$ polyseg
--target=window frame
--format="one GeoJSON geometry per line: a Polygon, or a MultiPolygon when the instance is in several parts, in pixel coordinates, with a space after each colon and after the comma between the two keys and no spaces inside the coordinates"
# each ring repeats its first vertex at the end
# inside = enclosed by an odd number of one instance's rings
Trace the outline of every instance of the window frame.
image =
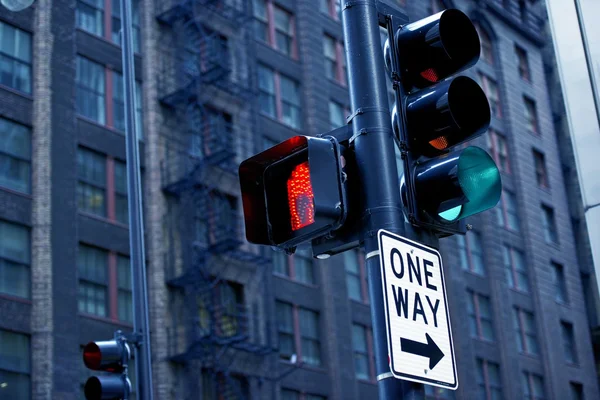
{"type": "MultiPolygon", "coordinates": [[[[32,185],[32,172],[31,168],[32,164],[32,129],[29,127],[9,119],[0,116],[0,126],[6,124],[9,126],[9,130],[19,129],[21,131],[17,134],[26,134],[27,149],[28,157],[10,151],[10,149],[6,150],[0,149],[0,159],[4,158],[15,161],[20,165],[26,165],[27,175],[26,182],[22,182],[22,185],[26,190],[21,190],[14,185],[10,187],[11,183],[8,174],[5,176],[0,176],[0,188],[28,195],[31,195],[32,185]],[[3,179],[6,184],[2,185],[3,179]]],[[[10,143],[10,140],[6,138],[2,138],[4,143],[10,143]]]]}
{"type": "MultiPolygon", "coordinates": [[[[121,47],[121,42],[117,39],[121,36],[114,37],[115,31],[113,30],[117,27],[116,32],[119,33],[121,29],[120,22],[122,14],[120,9],[118,16],[115,12],[115,7],[113,7],[113,2],[120,7],[119,0],[99,0],[95,1],[85,0],[77,0],[75,14],[75,28],[94,36],[109,42],[114,45],[121,47]],[[79,25],[78,21],[79,7],[77,7],[81,4],[101,12],[101,33],[92,32],[79,25]],[[114,23],[116,19],[119,21],[118,25],[114,23]]],[[[132,16],[132,37],[134,53],[139,55],[141,51],[141,27],[140,23],[141,13],[139,0],[132,0],[131,6],[132,16]]]]}
{"type": "Polygon", "coordinates": [[[490,128],[488,132],[488,145],[493,159],[496,163],[500,171],[501,172],[509,175],[512,173],[511,169],[510,154],[508,141],[506,136],[497,132],[496,130],[490,128]],[[502,153],[502,147],[505,150],[502,153]]]}
{"type": "Polygon", "coordinates": [[[29,55],[29,61],[21,59],[17,56],[9,54],[0,46],[0,60],[6,58],[10,60],[11,66],[11,80],[14,82],[17,76],[14,72],[15,68],[14,67],[15,63],[19,64],[22,67],[28,69],[27,90],[23,90],[17,87],[17,85],[9,85],[1,83],[2,87],[8,88],[17,92],[30,96],[33,94],[33,52],[32,45],[33,47],[32,33],[4,21],[0,21],[0,27],[2,31],[7,28],[14,30],[15,46],[20,48],[17,37],[23,36],[28,38],[30,54],[29,55]]]}
{"type": "Polygon", "coordinates": [[[511,289],[524,293],[529,293],[531,289],[529,273],[529,269],[527,268],[526,257],[525,253],[521,250],[507,244],[503,244],[502,250],[503,252],[503,261],[505,272],[505,278],[509,272],[513,283],[507,282],[507,283],[511,289]],[[518,253],[524,262],[524,267],[521,271],[517,268],[518,264],[517,257],[514,255],[518,253]],[[525,278],[527,287],[523,288],[520,286],[518,276],[520,272],[525,278]],[[508,253],[510,261],[510,265],[506,264],[505,255],[508,253]]]}
{"type": "Polygon", "coordinates": [[[496,80],[481,72],[479,74],[482,88],[490,104],[490,108],[491,112],[493,118],[499,119],[503,119],[503,112],[502,97],[500,93],[500,89],[496,80]]]}
{"type": "Polygon", "coordinates": [[[485,266],[485,260],[482,243],[483,241],[481,232],[472,230],[463,236],[458,234],[457,238],[457,247],[459,248],[459,252],[465,252],[459,255],[460,258],[465,257],[468,265],[465,266],[461,261],[461,269],[464,271],[469,272],[475,275],[483,277],[486,276],[487,272],[485,266]],[[478,252],[482,261],[482,271],[480,274],[475,267],[475,256],[478,252]],[[477,235],[480,246],[477,252],[473,243],[474,239],[473,238],[477,235]]]}
{"type": "Polygon", "coordinates": [[[544,383],[543,376],[533,373],[529,371],[523,371],[522,373],[527,383],[527,389],[529,392],[528,397],[524,389],[524,400],[544,400],[546,397],[544,383]],[[543,392],[543,397],[535,396],[534,382],[535,378],[539,379],[543,392]]]}
{"type": "Polygon", "coordinates": [[[517,44],[515,44],[515,52],[516,56],[519,75],[522,80],[529,82],[531,82],[531,74],[528,57],[528,54],[526,50],[517,44]]]}
{"type": "MultiPolygon", "coordinates": [[[[280,344],[279,335],[283,334],[291,336],[293,341],[294,351],[290,356],[296,355],[297,362],[303,363],[305,367],[320,369],[325,369],[323,345],[322,347],[323,338],[322,331],[321,314],[319,311],[304,307],[298,305],[281,299],[276,299],[275,304],[276,310],[278,305],[290,307],[293,330],[290,332],[281,330],[279,322],[277,319],[277,312],[276,315],[276,320],[278,336],[278,345],[280,344]],[[317,332],[318,338],[313,338],[302,335],[300,327],[300,311],[305,311],[313,313],[317,315],[317,332]],[[309,340],[317,342],[319,351],[319,364],[315,364],[309,363],[304,360],[302,352],[303,348],[302,343],[303,340],[309,340]]],[[[281,352],[279,355],[279,360],[287,363],[292,362],[286,357],[282,357],[281,352]]]]}
{"type": "Polygon", "coordinates": [[[344,43],[328,33],[323,33],[323,59],[326,60],[325,69],[325,77],[329,80],[334,82],[343,87],[347,87],[347,69],[345,56],[344,43]],[[331,58],[329,54],[328,56],[327,43],[333,44],[333,53],[331,58]],[[333,63],[333,71],[329,71],[329,63],[333,63]]]}
{"type": "Polygon", "coordinates": [[[556,302],[560,304],[567,305],[569,304],[569,298],[568,291],[565,279],[564,270],[564,266],[561,264],[551,260],[551,267],[553,271],[553,276],[555,291],[554,297],[556,302]]]}
{"type": "Polygon", "coordinates": [[[365,378],[358,375],[358,371],[356,371],[356,360],[354,365],[355,369],[355,378],[360,381],[371,382],[371,383],[375,382],[374,356],[373,347],[372,331],[370,327],[362,324],[353,322],[352,325],[352,345],[354,358],[358,354],[362,356],[366,357],[367,363],[367,377],[365,378]],[[365,346],[365,350],[363,351],[357,348],[356,344],[354,341],[354,329],[356,328],[360,329],[364,332],[365,346]]]}
{"type": "Polygon", "coordinates": [[[561,339],[562,337],[564,355],[566,363],[570,365],[579,365],[579,359],[575,337],[575,328],[573,323],[563,320],[560,321],[561,329],[561,339]]]}
{"type": "Polygon", "coordinates": [[[319,9],[322,14],[326,15],[335,21],[341,22],[341,7],[338,0],[320,0],[319,9]],[[323,8],[323,2],[327,2],[327,13],[323,8]]]}
{"type": "Polygon", "coordinates": [[[539,151],[534,148],[532,150],[534,161],[534,170],[536,177],[536,181],[539,187],[545,189],[550,189],[549,178],[545,158],[545,154],[539,151]]]}
{"type": "Polygon", "coordinates": [[[474,318],[476,323],[477,336],[471,336],[472,338],[486,342],[491,343],[495,342],[495,329],[493,321],[493,314],[492,305],[490,297],[477,292],[471,289],[467,289],[469,300],[473,306],[473,313],[468,312],[470,318],[474,318]],[[487,301],[490,312],[490,316],[482,316],[480,301],[487,301]],[[482,327],[484,321],[490,324],[492,337],[490,339],[484,335],[484,331],[482,327]]]}
{"type": "MultiPolygon", "coordinates": [[[[4,249],[3,245],[0,245],[0,268],[4,268],[4,263],[6,262],[17,265],[25,269],[25,275],[27,275],[27,281],[25,284],[26,295],[25,296],[15,293],[9,293],[4,291],[0,291],[0,297],[5,297],[19,299],[23,299],[30,301],[32,297],[31,267],[32,263],[31,256],[32,258],[32,243],[31,228],[24,225],[3,219],[0,219],[0,232],[4,231],[3,226],[10,225],[19,229],[24,233],[26,233],[27,243],[25,243],[26,253],[24,259],[19,259],[6,255],[4,249]]],[[[3,239],[2,243],[7,243],[3,239]]]]}
{"type": "Polygon", "coordinates": [[[496,212],[502,214],[497,214],[497,222],[502,222],[500,225],[504,228],[512,232],[520,233],[521,229],[521,225],[520,225],[518,201],[516,194],[512,192],[507,190],[503,190],[500,200],[499,205],[496,206],[497,210],[496,212]],[[508,217],[513,214],[511,208],[514,207],[514,213],[513,217],[516,222],[516,226],[511,226],[511,219],[508,217]],[[502,221],[498,221],[498,215],[501,215],[502,221]]]}
{"type": "Polygon", "coordinates": [[[280,73],[278,70],[264,63],[259,63],[258,68],[268,71],[273,81],[272,83],[273,93],[269,93],[266,88],[264,89],[258,87],[259,92],[265,93],[274,103],[274,115],[272,115],[262,109],[259,103],[259,110],[260,114],[276,121],[294,130],[300,131],[302,128],[302,115],[303,111],[302,102],[302,87],[299,81],[295,79],[280,73]],[[283,102],[281,79],[283,77],[296,85],[298,97],[298,105],[291,104],[298,109],[298,117],[297,126],[292,125],[285,121],[283,110],[283,102]]]}
{"type": "Polygon", "coordinates": [[[358,251],[350,251],[344,252],[344,267],[346,280],[347,292],[348,299],[359,303],[368,305],[370,301],[369,299],[369,295],[367,277],[367,273],[363,255],[362,252],[357,250],[358,251]],[[355,298],[350,296],[349,286],[348,281],[349,276],[359,281],[360,299],[355,298]],[[350,257],[350,254],[353,254],[356,258],[356,264],[358,267],[358,273],[353,271],[349,271],[346,267],[346,257],[350,257]]]}
{"type": "Polygon", "coordinates": [[[558,246],[560,243],[558,228],[556,224],[556,218],[554,208],[545,204],[541,204],[542,216],[542,226],[544,233],[544,237],[546,244],[554,246],[558,246]]]}
{"type": "Polygon", "coordinates": [[[525,118],[527,130],[530,133],[536,136],[540,136],[541,134],[539,126],[539,116],[537,110],[537,104],[535,100],[530,98],[526,96],[523,96],[524,108],[525,118]]]}
{"type": "Polygon", "coordinates": [[[495,390],[499,392],[500,396],[499,398],[502,398],[502,382],[500,365],[498,363],[479,357],[476,359],[477,364],[477,368],[481,368],[482,374],[484,381],[482,382],[477,382],[478,386],[484,388],[487,399],[497,398],[492,396],[492,390],[495,390]],[[500,385],[492,384],[489,371],[491,367],[497,368],[497,372],[500,381],[499,384],[500,385]]]}
{"type": "MultiPolygon", "coordinates": [[[[32,383],[32,362],[31,355],[32,357],[31,336],[28,334],[7,329],[0,329],[0,338],[6,334],[12,336],[22,338],[19,340],[25,340],[25,345],[27,354],[21,356],[21,361],[27,365],[20,369],[6,365],[0,364],[0,373],[5,372],[9,374],[20,375],[26,377],[28,380],[29,392],[27,398],[31,397],[32,383]]],[[[4,358],[0,352],[0,360],[4,358]]],[[[0,344],[0,350],[2,347],[0,344]]]]}
{"type": "Polygon", "coordinates": [[[533,312],[521,308],[517,306],[513,306],[513,323],[516,321],[519,325],[514,327],[520,340],[517,341],[517,350],[522,354],[534,357],[540,357],[540,348],[538,338],[536,320],[533,312]],[[531,318],[533,328],[534,332],[527,332],[525,318],[531,318]],[[536,348],[534,353],[529,347],[528,338],[534,342],[536,348]],[[521,343],[523,348],[519,350],[519,343],[521,343]]]}
{"type": "Polygon", "coordinates": [[[273,0],[257,0],[265,3],[266,13],[266,20],[263,18],[258,16],[256,12],[256,7],[253,3],[253,19],[259,21],[267,26],[267,41],[265,42],[264,38],[258,37],[255,30],[253,30],[254,39],[266,44],[271,48],[294,60],[298,60],[297,38],[296,25],[296,17],[294,12],[278,4],[274,4],[273,0]],[[287,14],[290,20],[290,27],[288,32],[285,32],[277,27],[276,18],[276,11],[277,11],[287,14]],[[279,48],[277,37],[278,33],[283,35],[290,40],[290,47],[289,52],[285,49],[279,48]]]}

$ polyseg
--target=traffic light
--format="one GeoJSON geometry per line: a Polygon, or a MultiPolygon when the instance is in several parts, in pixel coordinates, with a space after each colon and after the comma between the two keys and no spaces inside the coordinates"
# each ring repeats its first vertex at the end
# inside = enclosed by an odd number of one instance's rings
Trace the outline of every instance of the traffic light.
{"type": "Polygon", "coordinates": [[[247,240],[252,243],[275,246],[285,249],[290,249],[303,242],[325,235],[341,226],[344,222],[347,212],[344,166],[341,155],[342,149],[335,137],[324,135],[320,137],[295,136],[242,162],[239,168],[239,175],[243,205],[247,240]]]}
{"type": "Polygon", "coordinates": [[[459,10],[449,9],[397,29],[394,33],[392,41],[388,38],[384,46],[384,53],[386,66],[395,84],[397,102],[392,111],[392,122],[394,131],[403,147],[404,166],[405,172],[401,183],[402,197],[412,223],[431,228],[442,233],[456,233],[462,230],[456,223],[464,218],[496,206],[501,194],[501,180],[499,171],[490,155],[482,149],[474,146],[453,150],[453,148],[484,133],[490,124],[490,107],[484,92],[474,80],[464,76],[451,77],[476,63],[480,53],[480,43],[478,33],[469,18],[459,10]]]}
{"type": "Polygon", "coordinates": [[[127,399],[132,390],[130,381],[127,375],[127,365],[131,355],[130,349],[125,340],[118,338],[107,341],[90,342],[84,347],[83,354],[83,360],[86,367],[95,371],[103,371],[113,373],[113,375],[93,376],[88,379],[84,387],[84,391],[86,399],[91,400],[106,400],[127,399]]]}

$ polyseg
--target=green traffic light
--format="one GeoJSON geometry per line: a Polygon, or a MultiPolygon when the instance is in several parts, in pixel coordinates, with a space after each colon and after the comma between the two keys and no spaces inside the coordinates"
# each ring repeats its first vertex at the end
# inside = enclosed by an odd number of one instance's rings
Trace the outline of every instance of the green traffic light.
{"type": "Polygon", "coordinates": [[[498,202],[500,198],[502,189],[500,173],[495,163],[489,154],[483,150],[477,147],[468,147],[460,153],[458,160],[458,168],[457,173],[458,183],[463,193],[466,200],[464,204],[453,207],[437,214],[446,221],[452,222],[478,213],[494,207],[498,202]]]}

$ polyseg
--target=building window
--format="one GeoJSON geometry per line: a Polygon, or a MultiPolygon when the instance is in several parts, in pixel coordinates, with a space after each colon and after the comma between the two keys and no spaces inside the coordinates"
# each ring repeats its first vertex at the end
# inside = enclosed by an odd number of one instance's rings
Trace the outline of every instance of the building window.
{"type": "Polygon", "coordinates": [[[519,9],[520,17],[521,21],[525,22],[526,21],[527,11],[527,5],[525,0],[518,0],[519,9]]]}
{"type": "Polygon", "coordinates": [[[485,61],[487,64],[494,65],[494,59],[492,42],[489,36],[485,30],[479,28],[478,30],[481,46],[481,59],[485,61]]]}
{"type": "Polygon", "coordinates": [[[294,315],[295,311],[293,305],[286,303],[277,301],[276,306],[276,314],[278,330],[279,355],[281,359],[290,360],[297,354],[295,343],[294,315]]]}
{"type": "Polygon", "coordinates": [[[529,292],[529,286],[527,268],[524,256],[522,252],[514,248],[504,245],[503,248],[503,261],[505,272],[505,277],[510,288],[516,289],[525,292],[529,292]]]}
{"type": "Polygon", "coordinates": [[[78,178],[77,197],[79,210],[104,217],[106,216],[106,158],[102,155],[86,149],[79,148],[77,156],[77,170],[78,178]]]}
{"type": "Polygon", "coordinates": [[[0,21],[0,84],[31,95],[32,87],[32,65],[31,34],[0,21]]]}
{"type": "Polygon", "coordinates": [[[488,145],[492,156],[501,171],[508,174],[511,172],[509,159],[508,148],[506,137],[502,135],[491,129],[489,131],[489,135],[487,135],[488,145]]]}
{"type": "Polygon", "coordinates": [[[269,46],[278,50],[290,57],[296,57],[295,43],[294,20],[293,14],[274,4],[269,0],[254,0],[255,36],[258,39],[268,44],[269,46]]]}
{"type": "Polygon", "coordinates": [[[88,149],[79,147],[77,155],[77,173],[78,177],[77,196],[78,210],[124,224],[128,224],[127,172],[125,162],[114,159],[88,149]]]}
{"type": "Polygon", "coordinates": [[[535,134],[539,134],[538,122],[538,118],[536,109],[536,105],[534,101],[525,97],[524,98],[526,123],[528,131],[535,134]]]}
{"type": "Polygon", "coordinates": [[[502,110],[499,92],[498,87],[495,81],[483,74],[480,74],[480,78],[482,83],[482,87],[488,99],[492,116],[498,118],[502,118],[502,110]]]}
{"type": "Polygon", "coordinates": [[[340,0],[319,0],[319,7],[321,12],[336,20],[341,21],[341,13],[340,0]]]}
{"type": "Polygon", "coordinates": [[[368,380],[373,380],[373,374],[371,361],[373,356],[372,351],[372,347],[370,341],[370,332],[368,328],[362,325],[356,324],[352,324],[352,341],[354,352],[355,375],[357,379],[368,380]]]}
{"type": "Polygon", "coordinates": [[[31,298],[30,286],[31,262],[30,254],[31,244],[30,230],[26,227],[3,221],[0,221],[0,292],[8,295],[25,298],[31,298]]]}
{"type": "Polygon", "coordinates": [[[564,269],[562,265],[554,262],[552,262],[551,265],[553,272],[553,282],[555,294],[555,300],[560,303],[564,304],[568,304],[568,299],[566,286],[564,274],[564,269]]]}
{"type": "Polygon", "coordinates": [[[347,72],[343,44],[337,41],[332,37],[324,34],[324,42],[325,76],[329,79],[335,81],[344,86],[346,85],[346,80],[347,72]]]}
{"type": "MultiPolygon", "coordinates": [[[[132,0],[131,4],[132,8],[132,35],[134,51],[139,53],[141,48],[140,21],[140,0],[132,0]]],[[[112,8],[111,29],[111,38],[112,42],[120,46],[121,42],[121,19],[120,0],[110,0],[112,8]]]]}
{"type": "Polygon", "coordinates": [[[532,313],[521,309],[516,306],[513,310],[513,323],[516,334],[518,350],[522,353],[532,355],[539,355],[539,350],[534,317],[532,313]]]}
{"type": "Polygon", "coordinates": [[[478,232],[470,230],[466,235],[457,235],[458,252],[462,269],[484,277],[485,273],[485,267],[481,239],[481,234],[478,232]]]}
{"type": "Polygon", "coordinates": [[[9,189],[29,194],[31,193],[31,129],[0,117],[0,185],[9,189]]]}
{"type": "MultiPolygon", "coordinates": [[[[112,71],[113,87],[113,105],[112,103],[113,111],[113,127],[121,132],[125,132],[125,105],[123,79],[122,75],[116,71],[112,71]]],[[[135,85],[134,99],[135,105],[135,115],[136,131],[138,139],[142,138],[143,127],[142,116],[142,91],[140,82],[136,80],[135,85]]]]}
{"type": "Polygon", "coordinates": [[[0,329],[0,398],[4,399],[19,400],[27,400],[31,398],[31,384],[30,380],[31,368],[30,340],[29,336],[0,329]]]}
{"type": "Polygon", "coordinates": [[[76,112],[101,124],[106,124],[105,96],[105,76],[104,67],[83,57],[78,56],[76,66],[76,112]]]}
{"type": "Polygon", "coordinates": [[[133,323],[133,310],[132,295],[131,272],[131,265],[129,257],[118,255],[117,260],[118,286],[118,297],[117,301],[118,313],[118,319],[122,321],[133,323]]]}
{"type": "Polygon", "coordinates": [[[424,385],[425,400],[451,400],[455,398],[453,391],[446,389],[429,385],[424,385]]]}
{"type": "Polygon", "coordinates": [[[541,376],[525,371],[524,371],[522,375],[522,381],[524,396],[524,400],[544,400],[545,398],[543,383],[543,379],[541,376]]]}
{"type": "Polygon", "coordinates": [[[303,249],[298,249],[292,258],[293,262],[294,277],[293,278],[300,282],[308,284],[315,284],[315,280],[313,264],[312,255],[311,257],[310,251],[303,249]]]}
{"type": "Polygon", "coordinates": [[[368,294],[366,278],[366,272],[357,251],[347,251],[343,253],[343,260],[346,273],[346,280],[348,295],[350,299],[365,303],[368,302],[368,294]]]}
{"type": "Polygon", "coordinates": [[[115,203],[115,216],[117,221],[123,224],[128,224],[128,209],[127,172],[125,163],[114,159],[114,181],[115,203]]]}
{"type": "Polygon", "coordinates": [[[468,289],[468,308],[470,332],[472,338],[490,341],[494,341],[494,334],[492,320],[492,312],[489,297],[476,293],[468,289]]]}
{"type": "Polygon", "coordinates": [[[548,177],[545,162],[545,157],[543,153],[533,150],[533,154],[535,167],[536,179],[539,186],[545,188],[549,188],[548,177]]]}
{"type": "Polygon", "coordinates": [[[330,128],[335,129],[340,127],[346,125],[344,114],[344,107],[340,104],[330,99],[329,104],[329,112],[330,128]]]}
{"type": "MultiPolygon", "coordinates": [[[[76,11],[76,26],[81,29],[87,32],[111,41],[120,46],[121,41],[120,37],[121,23],[120,0],[78,0],[76,11]],[[108,22],[109,26],[107,31],[104,30],[105,24],[104,12],[110,10],[111,18],[108,22]]],[[[132,0],[132,20],[133,30],[132,34],[133,38],[134,49],[135,53],[140,51],[140,23],[139,0],[132,0]]]]}
{"type": "Polygon", "coordinates": [[[519,74],[521,78],[527,81],[530,81],[530,71],[528,61],[527,52],[522,48],[515,44],[515,51],[517,58],[519,74]]]}
{"type": "Polygon", "coordinates": [[[478,358],[477,361],[477,367],[478,399],[502,399],[502,388],[499,365],[493,362],[478,358]]]}
{"type": "Polygon", "coordinates": [[[273,269],[274,273],[282,275],[287,277],[291,277],[290,265],[289,260],[289,256],[284,253],[280,251],[274,251],[270,254],[272,254],[273,269]]]}
{"type": "Polygon", "coordinates": [[[298,308],[302,354],[302,361],[309,365],[317,366],[321,365],[320,338],[319,327],[319,315],[317,312],[306,309],[298,308]]]}
{"type": "Polygon", "coordinates": [[[321,366],[320,338],[319,325],[319,316],[317,312],[302,308],[288,303],[276,301],[276,313],[278,330],[280,359],[291,360],[294,355],[301,355],[298,360],[309,365],[321,366]]]}
{"type": "Polygon", "coordinates": [[[78,308],[80,312],[104,317],[108,317],[108,280],[107,276],[108,266],[108,252],[92,247],[80,244],[78,254],[79,289],[78,302],[78,308]]]}
{"type": "Polygon", "coordinates": [[[578,362],[577,352],[575,343],[573,325],[567,322],[561,321],[561,329],[563,344],[565,355],[565,359],[568,363],[573,364],[577,364],[578,362]]]}
{"type": "Polygon", "coordinates": [[[300,119],[301,110],[300,101],[300,90],[298,82],[279,73],[268,67],[260,64],[258,68],[259,82],[259,101],[260,109],[262,113],[279,121],[293,128],[299,129],[301,124],[300,119]]]}
{"type": "Polygon", "coordinates": [[[517,200],[515,194],[507,191],[503,191],[501,198],[500,204],[496,208],[497,223],[501,226],[508,229],[515,231],[520,231],[520,224],[519,220],[518,211],[517,200]]]}
{"type": "Polygon", "coordinates": [[[570,382],[571,399],[574,400],[584,400],[583,387],[582,383],[570,382]]]}
{"type": "Polygon", "coordinates": [[[558,244],[558,235],[554,215],[554,210],[550,207],[542,205],[542,224],[544,232],[546,243],[551,244],[558,244]]]}

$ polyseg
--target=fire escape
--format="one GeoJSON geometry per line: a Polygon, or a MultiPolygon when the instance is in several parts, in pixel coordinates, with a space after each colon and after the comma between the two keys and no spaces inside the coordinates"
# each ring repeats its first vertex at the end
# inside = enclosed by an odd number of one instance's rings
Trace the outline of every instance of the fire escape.
{"type": "MultiPolygon", "coordinates": [[[[167,198],[168,212],[164,222],[166,250],[164,261],[167,283],[171,289],[173,321],[168,328],[169,355],[171,360],[183,369],[185,378],[178,386],[185,387],[177,398],[191,399],[195,398],[233,400],[248,398],[248,382],[240,364],[258,366],[272,350],[268,345],[269,319],[259,321],[260,296],[262,277],[269,261],[245,241],[241,204],[238,197],[237,168],[239,161],[254,150],[252,99],[254,95],[249,86],[253,69],[252,57],[248,57],[252,16],[249,11],[249,2],[241,0],[181,0],[170,2],[160,2],[161,12],[156,16],[161,25],[161,61],[158,88],[163,110],[161,177],[163,190],[167,198]]],[[[261,376],[260,368],[255,368],[254,377],[261,376]]]]}

